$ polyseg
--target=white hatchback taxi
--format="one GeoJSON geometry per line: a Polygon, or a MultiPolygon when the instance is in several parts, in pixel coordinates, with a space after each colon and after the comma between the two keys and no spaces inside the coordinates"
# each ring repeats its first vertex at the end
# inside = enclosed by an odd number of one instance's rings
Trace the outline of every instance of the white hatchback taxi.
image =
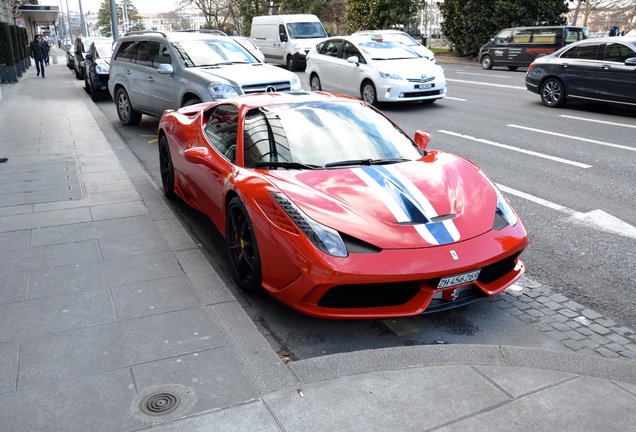
{"type": "Polygon", "coordinates": [[[446,80],[441,67],[425,58],[407,46],[398,42],[385,40],[379,35],[366,35],[364,36],[345,36],[329,38],[313,47],[307,57],[307,66],[306,70],[311,90],[316,91],[320,90],[343,93],[358,97],[375,106],[378,102],[395,102],[418,101],[431,103],[446,96],[446,80]]]}

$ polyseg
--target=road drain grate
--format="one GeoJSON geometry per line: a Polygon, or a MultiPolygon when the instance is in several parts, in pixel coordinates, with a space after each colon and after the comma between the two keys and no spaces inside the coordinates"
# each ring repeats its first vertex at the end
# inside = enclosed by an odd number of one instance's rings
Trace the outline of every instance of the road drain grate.
{"type": "Polygon", "coordinates": [[[173,411],[178,407],[181,401],[180,397],[176,394],[168,392],[161,392],[159,393],[151,394],[143,399],[140,405],[141,412],[151,415],[164,415],[173,411]]]}

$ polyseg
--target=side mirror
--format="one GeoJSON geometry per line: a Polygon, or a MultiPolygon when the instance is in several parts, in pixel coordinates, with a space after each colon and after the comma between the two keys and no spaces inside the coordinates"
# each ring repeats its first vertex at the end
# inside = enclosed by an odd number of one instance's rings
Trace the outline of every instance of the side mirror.
{"type": "Polygon", "coordinates": [[[280,33],[279,36],[281,42],[287,42],[288,38],[286,34],[284,33],[280,33]]]}
{"type": "Polygon", "coordinates": [[[624,64],[627,66],[636,66],[636,57],[633,57],[626,59],[624,64]]]}
{"type": "Polygon", "coordinates": [[[417,146],[422,150],[426,150],[428,144],[432,137],[430,133],[424,130],[419,130],[414,133],[416,134],[415,135],[414,140],[417,146]]]}
{"type": "Polygon", "coordinates": [[[158,66],[158,73],[161,74],[170,74],[174,73],[174,69],[172,65],[171,64],[167,64],[163,63],[158,66]]]}
{"type": "Polygon", "coordinates": [[[359,58],[356,56],[351,56],[347,58],[347,62],[352,63],[358,65],[359,63],[359,58]]]}
{"type": "Polygon", "coordinates": [[[189,162],[194,164],[198,164],[209,165],[209,160],[210,154],[209,150],[205,147],[193,147],[184,151],[185,160],[189,162]]]}

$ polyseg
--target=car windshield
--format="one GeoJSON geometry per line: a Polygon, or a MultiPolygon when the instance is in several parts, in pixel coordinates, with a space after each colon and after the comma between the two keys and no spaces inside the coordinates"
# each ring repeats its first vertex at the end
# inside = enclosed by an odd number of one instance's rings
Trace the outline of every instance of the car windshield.
{"type": "Polygon", "coordinates": [[[407,46],[419,46],[420,44],[415,40],[411,37],[406,34],[400,33],[387,33],[382,35],[384,40],[393,41],[399,42],[407,46]]]}
{"type": "Polygon", "coordinates": [[[182,59],[186,67],[214,66],[216,65],[234,63],[259,63],[256,59],[246,51],[243,47],[233,40],[229,38],[217,38],[213,39],[182,41],[174,44],[182,59]]]}
{"type": "Polygon", "coordinates": [[[291,38],[299,39],[308,38],[323,38],[327,37],[327,36],[321,24],[317,22],[299,22],[297,23],[291,23],[287,24],[287,29],[288,33],[291,38]]]}
{"type": "Polygon", "coordinates": [[[404,59],[421,58],[421,56],[414,51],[412,49],[401,43],[393,41],[383,41],[381,42],[373,41],[365,42],[358,43],[358,47],[372,58],[372,60],[389,60],[404,59]]]}
{"type": "Polygon", "coordinates": [[[244,146],[245,166],[252,167],[321,168],[326,166],[351,166],[368,165],[374,163],[390,163],[420,159],[422,154],[412,141],[396,126],[381,114],[359,102],[308,102],[286,105],[269,106],[252,110],[246,114],[244,132],[244,146]]]}

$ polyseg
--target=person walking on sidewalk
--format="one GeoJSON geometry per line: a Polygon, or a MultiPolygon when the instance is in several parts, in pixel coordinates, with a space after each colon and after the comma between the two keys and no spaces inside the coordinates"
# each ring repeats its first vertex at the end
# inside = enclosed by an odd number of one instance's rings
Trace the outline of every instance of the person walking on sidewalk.
{"type": "Polygon", "coordinates": [[[38,77],[42,73],[42,78],[45,78],[45,62],[46,54],[45,49],[41,40],[41,35],[35,35],[34,40],[30,44],[30,52],[31,56],[35,61],[36,65],[37,75],[38,77]]]}

